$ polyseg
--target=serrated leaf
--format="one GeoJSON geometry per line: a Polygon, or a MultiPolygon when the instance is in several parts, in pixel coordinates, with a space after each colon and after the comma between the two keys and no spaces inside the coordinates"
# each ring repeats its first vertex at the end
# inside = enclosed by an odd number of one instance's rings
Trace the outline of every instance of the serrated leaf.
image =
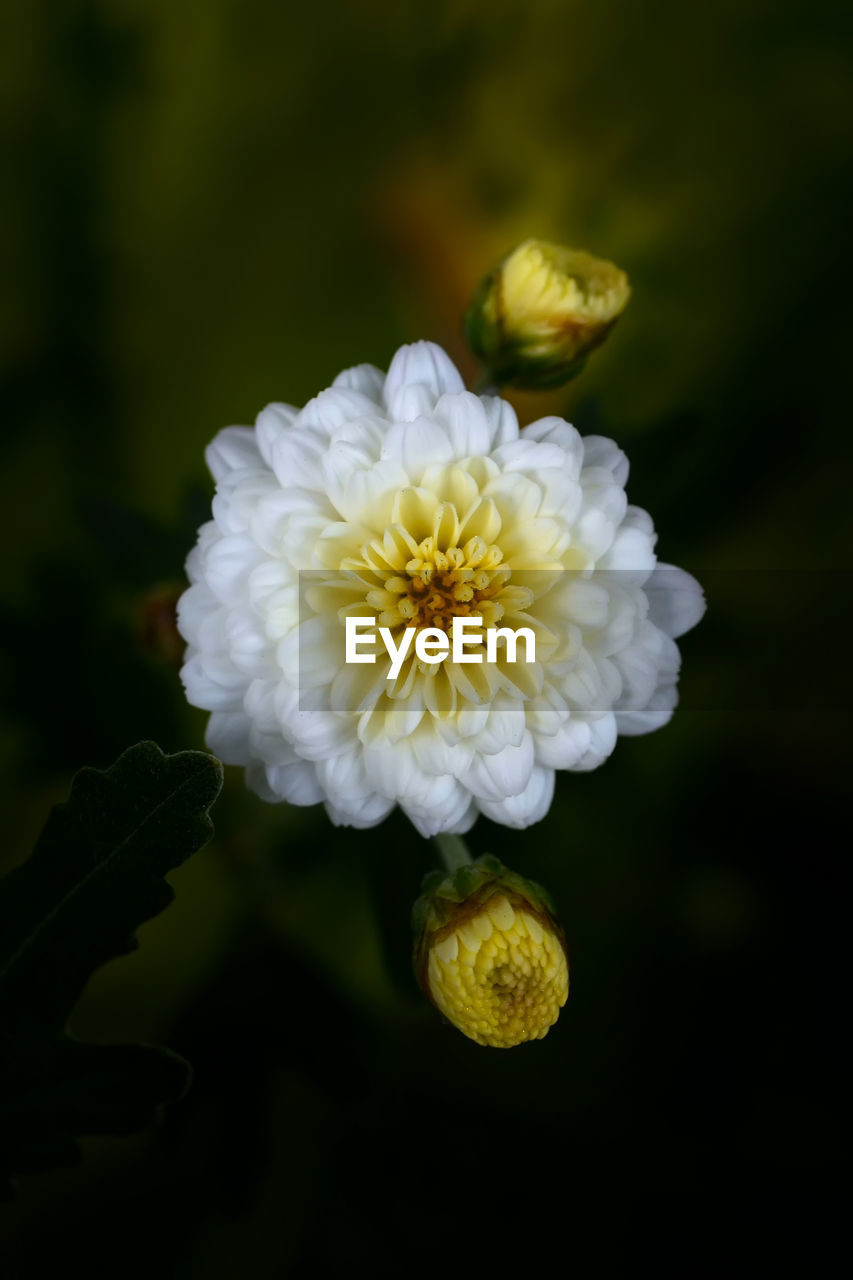
{"type": "Polygon", "coordinates": [[[77,1135],[126,1132],[147,1122],[159,1104],[181,1096],[189,1081],[189,1065],[164,1049],[133,1045],[101,1046],[80,1044],[64,1031],[72,1009],[93,971],[107,961],[136,947],[135,929],[168,906],[174,894],[164,877],[210,839],[213,829],[208,812],[221,787],[221,765],[212,757],[196,751],[167,756],[152,742],[131,747],[107,770],[84,769],[76,776],[68,802],[54,808],[29,860],[0,882],[0,1181],[14,1171],[66,1162],[77,1135]]]}

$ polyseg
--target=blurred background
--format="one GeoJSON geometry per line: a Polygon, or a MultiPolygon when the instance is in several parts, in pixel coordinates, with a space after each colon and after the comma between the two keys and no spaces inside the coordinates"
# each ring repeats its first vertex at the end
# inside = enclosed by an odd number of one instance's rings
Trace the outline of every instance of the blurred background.
{"type": "Polygon", "coordinates": [[[612,259],[628,271],[635,291],[626,315],[582,377],[563,392],[512,397],[523,422],[551,411],[620,442],[631,459],[630,499],[654,514],[661,557],[692,570],[707,588],[708,616],[683,642],[682,703],[671,725],[647,738],[621,740],[609,763],[590,776],[562,774],[549,817],[523,834],[477,823],[469,842],[550,886],[571,943],[572,995],[547,1040],[505,1054],[468,1043],[425,1004],[410,979],[408,913],[434,851],[397,817],[369,833],[332,829],[321,810],[264,806],[229,769],[213,842],[175,875],[176,903],[142,930],[140,951],[99,971],[74,1016],[78,1036],[163,1042],[192,1060],[196,1083],[156,1131],[123,1140],[88,1140],[81,1168],[27,1182],[0,1228],[9,1273],[58,1246],[95,1260],[115,1236],[134,1241],[124,1274],[263,1276],[375,1255],[461,1224],[594,1236],[603,1257],[624,1221],[614,1181],[630,1196],[676,1178],[717,1233],[740,1181],[797,1194],[827,1181],[843,1155],[832,1085],[839,1071],[843,754],[852,701],[844,617],[849,590],[850,6],[824,0],[720,0],[712,6],[621,0],[429,0],[282,6],[266,0],[32,0],[7,11],[0,61],[3,140],[0,341],[5,548],[1,580],[3,870],[21,860],[80,765],[107,766],[131,742],[152,737],[167,751],[203,746],[205,715],[184,705],[172,612],[186,557],[213,493],[201,452],[221,425],[249,422],[270,399],[302,404],[351,363],[387,364],[397,345],[423,336],[444,344],[472,380],[459,322],[473,287],[498,256],[529,235],[560,240],[612,259]]]}

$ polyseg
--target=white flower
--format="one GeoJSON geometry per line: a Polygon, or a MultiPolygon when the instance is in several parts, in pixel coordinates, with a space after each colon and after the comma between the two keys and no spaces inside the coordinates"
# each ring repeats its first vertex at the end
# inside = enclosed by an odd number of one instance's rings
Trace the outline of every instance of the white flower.
{"type": "Polygon", "coordinates": [[[520,431],[512,406],[497,397],[470,394],[443,349],[424,341],[399,349],[386,376],[366,364],[346,371],[301,410],[275,403],[261,412],[254,428],[232,427],[219,433],[205,455],[217,484],[212,521],[204,525],[186,566],[191,585],[179,603],[179,627],[189,646],[182,675],[190,703],[211,711],[206,743],[227,763],[245,766],[248,784],[265,799],[305,805],[323,801],[335,824],[375,826],[399,803],[422,834],[467,830],[479,814],[522,828],[544,817],[552,798],[555,769],[590,770],[608,758],[618,735],[650,732],[668,721],[677,700],[678,636],[696,623],[705,609],[700,587],[687,573],[656,563],[652,519],[626,500],[627,458],[611,440],[580,435],[559,417],[543,418],[520,431]],[[345,617],[371,617],[396,632],[409,625],[445,626],[460,611],[536,633],[536,662],[468,664],[424,664],[412,655],[392,682],[384,646],[374,666],[344,662],[345,617]]]}

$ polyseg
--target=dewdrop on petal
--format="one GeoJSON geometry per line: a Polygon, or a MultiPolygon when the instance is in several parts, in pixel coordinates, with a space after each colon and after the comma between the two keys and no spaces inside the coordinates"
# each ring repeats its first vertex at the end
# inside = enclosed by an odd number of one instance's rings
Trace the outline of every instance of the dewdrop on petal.
{"type": "Polygon", "coordinates": [[[487,855],[449,875],[434,871],[424,881],[424,891],[413,909],[416,975],[425,994],[444,1016],[467,1037],[484,1046],[506,1048],[544,1037],[557,1018],[568,997],[569,977],[565,939],[555,919],[545,890],[504,867],[497,858],[487,855]]]}
{"type": "Polygon", "coordinates": [[[466,333],[473,350],[486,365],[494,382],[534,390],[558,386],[580,373],[589,353],[602,343],[627,304],[631,293],[627,275],[613,264],[580,250],[532,239],[522,243],[493,269],[480,285],[466,317],[466,333]]]}

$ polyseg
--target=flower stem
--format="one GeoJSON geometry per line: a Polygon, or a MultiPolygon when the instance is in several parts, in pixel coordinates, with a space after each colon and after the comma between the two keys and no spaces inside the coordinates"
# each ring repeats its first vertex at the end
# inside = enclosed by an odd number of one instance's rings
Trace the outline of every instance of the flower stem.
{"type": "Polygon", "coordinates": [[[469,864],[473,861],[466,843],[460,836],[446,833],[442,833],[432,837],[448,872],[453,873],[462,866],[469,864]]]}

